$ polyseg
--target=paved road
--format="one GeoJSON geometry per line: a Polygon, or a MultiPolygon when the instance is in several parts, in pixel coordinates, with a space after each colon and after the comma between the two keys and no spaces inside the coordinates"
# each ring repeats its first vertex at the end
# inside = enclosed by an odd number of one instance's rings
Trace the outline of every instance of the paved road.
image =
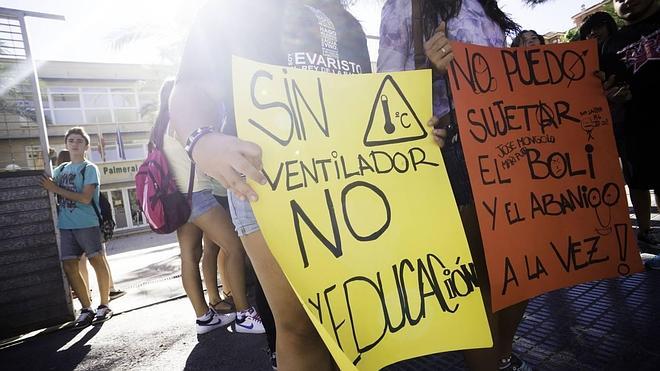
{"type": "MultiPolygon", "coordinates": [[[[240,335],[221,328],[200,338],[195,335],[193,310],[183,292],[179,277],[178,245],[161,237],[145,234],[115,240],[109,248],[109,259],[118,285],[127,290],[129,294],[111,303],[116,316],[102,326],[88,328],[78,332],[68,330],[50,331],[24,338],[11,346],[0,350],[0,370],[257,370],[270,370],[264,335],[240,335]],[[151,247],[134,249],[152,242],[151,247]]],[[[629,277],[591,282],[539,296],[531,301],[517,334],[513,349],[539,371],[572,370],[657,370],[660,363],[660,271],[639,273],[629,277]]],[[[459,352],[449,354],[433,355],[403,362],[387,367],[387,371],[462,370],[464,365],[459,352]]]]}
{"type": "MultiPolygon", "coordinates": [[[[229,328],[220,329],[199,337],[195,333],[194,313],[181,285],[179,250],[175,235],[158,235],[148,232],[118,238],[110,241],[106,247],[116,286],[127,291],[127,295],[112,302],[115,317],[101,326],[90,327],[81,331],[47,329],[40,334],[34,333],[10,347],[0,350],[0,370],[206,370],[210,369],[229,370],[271,370],[264,336],[233,333],[229,328]]],[[[94,303],[98,304],[96,283],[90,266],[94,303]]],[[[76,308],[80,308],[79,302],[75,301],[76,308]]]]}
{"type": "Polygon", "coordinates": [[[232,333],[225,329],[219,329],[198,338],[195,333],[194,316],[188,300],[184,298],[141,309],[120,313],[101,326],[93,326],[81,331],[64,330],[31,339],[25,343],[0,351],[0,368],[4,370],[191,370],[206,370],[210,369],[246,371],[271,370],[264,336],[232,333]]]}

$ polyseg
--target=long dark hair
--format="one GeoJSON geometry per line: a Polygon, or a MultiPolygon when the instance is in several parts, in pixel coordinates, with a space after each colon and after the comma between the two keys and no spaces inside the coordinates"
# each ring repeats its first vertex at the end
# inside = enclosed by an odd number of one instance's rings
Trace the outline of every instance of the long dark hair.
{"type": "MultiPolygon", "coordinates": [[[[448,20],[458,15],[462,5],[462,0],[425,0],[422,12],[424,16],[425,29],[424,31],[427,36],[437,27],[437,16],[444,20],[448,20]]],[[[492,20],[499,25],[502,30],[507,34],[514,34],[520,30],[520,26],[498,7],[497,0],[479,0],[487,16],[492,20]]]]}
{"type": "Polygon", "coordinates": [[[163,136],[167,129],[170,118],[169,111],[169,98],[174,87],[175,81],[174,79],[166,79],[164,82],[160,90],[160,94],[159,111],[150,135],[150,141],[149,145],[150,149],[154,147],[158,148],[162,148],[163,142],[163,136]]]}
{"type": "Polygon", "coordinates": [[[579,34],[580,40],[586,40],[589,35],[594,28],[602,26],[605,26],[608,32],[608,37],[616,33],[618,28],[616,23],[613,17],[607,12],[600,11],[592,14],[587,17],[582,24],[579,29],[579,34]]]}

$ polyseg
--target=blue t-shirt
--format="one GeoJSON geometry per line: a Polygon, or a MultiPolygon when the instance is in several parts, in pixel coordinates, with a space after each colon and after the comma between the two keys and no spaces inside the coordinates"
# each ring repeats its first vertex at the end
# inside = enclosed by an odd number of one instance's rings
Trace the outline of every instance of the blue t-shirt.
{"type": "MultiPolygon", "coordinates": [[[[93,194],[93,201],[98,209],[100,192],[99,190],[100,182],[98,169],[96,165],[88,161],[84,161],[79,163],[65,163],[54,169],[53,176],[54,181],[59,187],[73,192],[82,193],[85,185],[90,184],[95,185],[95,190],[93,194]],[[84,169],[84,185],[83,183],[83,174],[80,172],[84,169]]],[[[58,228],[63,229],[77,229],[94,227],[99,225],[98,217],[91,203],[87,204],[67,199],[58,195],[58,228]]]]}

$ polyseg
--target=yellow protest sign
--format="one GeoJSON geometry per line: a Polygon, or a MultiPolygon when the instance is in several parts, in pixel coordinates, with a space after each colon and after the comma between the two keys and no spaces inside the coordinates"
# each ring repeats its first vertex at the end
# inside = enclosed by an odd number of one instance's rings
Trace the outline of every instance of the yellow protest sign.
{"type": "Polygon", "coordinates": [[[488,347],[492,345],[474,267],[440,153],[425,124],[432,115],[430,71],[360,75],[336,75],[271,66],[235,57],[233,64],[234,101],[238,134],[242,139],[258,143],[263,151],[264,173],[268,179],[266,186],[250,183],[261,199],[252,205],[264,237],[315,325],[342,369],[378,369],[401,360],[449,350],[488,347]]]}

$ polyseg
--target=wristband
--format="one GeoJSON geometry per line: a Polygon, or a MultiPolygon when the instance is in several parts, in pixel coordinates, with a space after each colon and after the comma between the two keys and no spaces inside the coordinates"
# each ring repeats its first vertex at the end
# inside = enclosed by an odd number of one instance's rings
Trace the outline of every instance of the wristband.
{"type": "Polygon", "coordinates": [[[193,131],[187,139],[186,144],[184,148],[190,159],[194,164],[195,160],[193,158],[193,151],[195,146],[201,137],[207,134],[211,133],[216,132],[216,128],[213,126],[206,126],[197,129],[193,131]]]}

